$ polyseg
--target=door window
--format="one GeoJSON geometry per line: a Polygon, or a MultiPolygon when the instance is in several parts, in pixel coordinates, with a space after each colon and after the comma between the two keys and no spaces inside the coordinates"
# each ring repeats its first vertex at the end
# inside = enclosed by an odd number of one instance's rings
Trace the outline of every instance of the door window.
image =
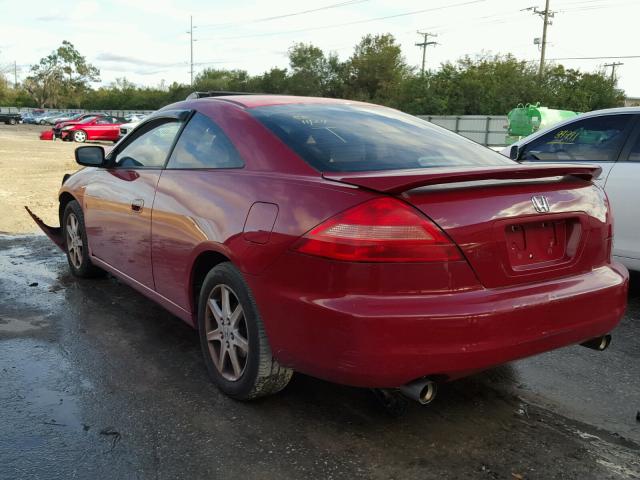
{"type": "Polygon", "coordinates": [[[115,167],[126,168],[163,168],[176,135],[180,129],[181,123],[177,121],[168,121],[145,130],[125,146],[124,149],[118,152],[115,159],[115,167]]]}
{"type": "Polygon", "coordinates": [[[167,169],[205,169],[240,168],[244,166],[244,162],[231,142],[218,125],[205,115],[196,113],[186,126],[175,147],[167,165],[167,169]]]}
{"type": "Polygon", "coordinates": [[[520,158],[529,161],[557,161],[561,162],[572,161],[598,161],[602,162],[615,161],[626,136],[627,128],[631,119],[631,115],[607,115],[579,120],[555,129],[525,146],[524,150],[520,158]]]}

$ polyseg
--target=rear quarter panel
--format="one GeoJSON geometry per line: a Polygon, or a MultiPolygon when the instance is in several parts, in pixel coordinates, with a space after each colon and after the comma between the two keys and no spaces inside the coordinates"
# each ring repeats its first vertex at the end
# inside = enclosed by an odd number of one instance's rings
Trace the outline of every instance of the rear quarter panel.
{"type": "Polygon", "coordinates": [[[152,222],[153,266],[157,292],[187,310],[194,311],[191,287],[194,261],[204,251],[213,251],[228,257],[247,277],[258,276],[282,255],[296,239],[323,220],[348,207],[370,198],[373,194],[347,187],[330,185],[318,179],[236,170],[165,170],[160,178],[154,204],[152,222]],[[247,214],[255,201],[278,205],[278,212],[272,233],[267,243],[259,243],[248,240],[243,234],[247,214]]]}

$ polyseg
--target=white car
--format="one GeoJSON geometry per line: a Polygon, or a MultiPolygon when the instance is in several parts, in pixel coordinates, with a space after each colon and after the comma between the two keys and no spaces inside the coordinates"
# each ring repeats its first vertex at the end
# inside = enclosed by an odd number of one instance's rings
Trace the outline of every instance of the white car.
{"type": "Polygon", "coordinates": [[[138,119],[130,122],[129,123],[121,124],[119,128],[120,128],[119,139],[120,139],[129,133],[140,123],[142,119],[138,119]]]}
{"type": "Polygon", "coordinates": [[[563,163],[568,162],[600,165],[602,173],[596,181],[607,192],[614,216],[614,237],[613,256],[631,270],[640,271],[640,106],[602,110],[585,113],[547,129],[531,135],[502,150],[502,154],[520,162],[543,163],[541,162],[563,163]]]}

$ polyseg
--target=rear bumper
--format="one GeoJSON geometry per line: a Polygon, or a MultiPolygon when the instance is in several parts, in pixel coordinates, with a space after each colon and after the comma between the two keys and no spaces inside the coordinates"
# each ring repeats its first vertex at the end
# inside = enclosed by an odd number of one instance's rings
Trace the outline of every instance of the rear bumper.
{"type": "Polygon", "coordinates": [[[445,379],[453,379],[507,362],[580,342],[608,333],[619,323],[626,307],[628,284],[628,271],[617,263],[584,274],[532,284],[492,289],[476,289],[454,293],[383,295],[355,295],[317,296],[288,285],[280,285],[268,275],[249,279],[266,327],[274,355],[282,363],[304,373],[338,383],[366,387],[396,387],[423,376],[435,376],[445,379]]]}

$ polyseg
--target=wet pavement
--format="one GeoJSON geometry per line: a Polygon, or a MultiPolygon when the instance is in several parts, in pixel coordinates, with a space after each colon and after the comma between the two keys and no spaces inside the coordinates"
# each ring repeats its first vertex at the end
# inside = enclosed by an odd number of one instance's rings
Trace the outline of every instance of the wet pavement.
{"type": "Polygon", "coordinates": [[[640,423],[635,419],[640,406],[640,276],[633,276],[629,310],[607,351],[602,353],[575,346],[532,358],[443,386],[436,401],[425,408],[411,404],[407,415],[397,420],[385,414],[368,391],[340,386],[297,374],[283,393],[248,404],[227,399],[208,381],[194,330],[113,278],[78,281],[68,274],[65,257],[43,236],[0,237],[0,479],[25,479],[324,478],[378,478],[597,479],[640,478],[640,423]]]}

